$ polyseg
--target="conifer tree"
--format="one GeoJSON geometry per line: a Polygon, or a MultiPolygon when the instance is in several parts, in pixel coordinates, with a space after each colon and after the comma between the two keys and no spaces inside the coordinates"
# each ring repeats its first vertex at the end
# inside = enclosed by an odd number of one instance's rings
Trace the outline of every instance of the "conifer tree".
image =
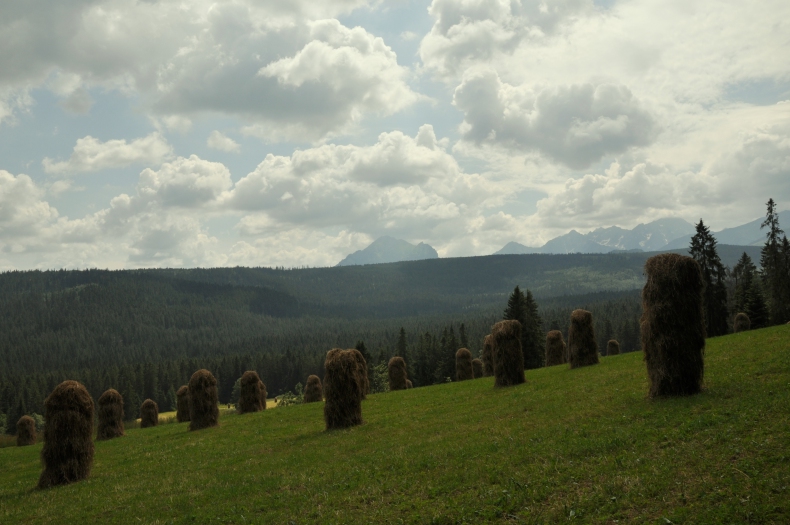
{"type": "Polygon", "coordinates": [[[788,291],[790,287],[788,271],[788,256],[790,256],[790,248],[784,253],[782,248],[784,244],[784,232],[780,227],[775,203],[772,198],[766,204],[767,208],[766,217],[760,227],[769,229],[766,233],[766,241],[761,252],[762,280],[766,294],[765,298],[768,311],[770,324],[781,324],[788,321],[788,291]]]}
{"type": "Polygon", "coordinates": [[[516,320],[520,322],[522,327],[521,334],[522,349],[524,356],[524,364],[526,369],[538,368],[543,366],[544,355],[540,333],[542,322],[538,313],[537,305],[530,291],[525,295],[517,284],[509,298],[507,306],[503,315],[503,320],[516,320]]]}
{"type": "Polygon", "coordinates": [[[757,276],[757,269],[748,254],[744,252],[732,271],[732,276],[735,282],[733,302],[733,315],[741,312],[746,313],[750,320],[751,328],[760,328],[766,326],[768,320],[766,306],[757,276]]]}
{"type": "Polygon", "coordinates": [[[720,259],[716,249],[716,240],[701,218],[696,227],[696,234],[692,237],[689,251],[691,256],[700,266],[703,282],[703,306],[707,335],[710,337],[722,335],[727,333],[727,298],[725,281],[726,270],[720,259]]]}

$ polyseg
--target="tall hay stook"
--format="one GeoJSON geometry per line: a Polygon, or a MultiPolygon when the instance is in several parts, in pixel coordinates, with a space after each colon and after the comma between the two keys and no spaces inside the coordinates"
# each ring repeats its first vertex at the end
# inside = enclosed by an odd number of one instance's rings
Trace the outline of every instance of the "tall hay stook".
{"type": "Polygon", "coordinates": [[[150,399],[146,399],[142,404],[140,410],[140,428],[148,428],[157,426],[159,422],[158,417],[159,412],[157,403],[150,399]]]}
{"type": "Polygon", "coordinates": [[[616,340],[612,339],[607,342],[607,356],[620,355],[620,343],[616,340]]]}
{"type": "Polygon", "coordinates": [[[363,422],[361,407],[363,387],[360,377],[358,363],[354,354],[351,350],[336,349],[329,350],[325,362],[325,375],[323,384],[326,400],[324,406],[324,417],[327,430],[340,429],[359,425],[363,422]]]}
{"type": "Polygon", "coordinates": [[[316,375],[310,375],[307,380],[305,388],[303,401],[304,403],[319,402],[323,401],[323,387],[320,378],[316,375]]]}
{"type": "Polygon", "coordinates": [[[94,403],[86,388],[78,382],[68,380],[58,385],[46,399],[44,403],[44,415],[46,423],[44,430],[44,443],[41,453],[43,469],[38,482],[38,488],[42,489],[78,481],[88,477],[92,467],[94,452],[93,433],[94,403]]]}
{"type": "Polygon", "coordinates": [[[706,332],[704,322],[702,291],[703,283],[699,265],[693,258],[667,252],[650,258],[644,264],[647,280],[642,292],[641,341],[649,379],[649,397],[690,395],[700,391],[704,374],[704,352],[706,332]]]}
{"type": "Polygon", "coordinates": [[[17,446],[27,446],[35,444],[37,435],[35,421],[31,416],[23,415],[17,422],[17,435],[16,442],[17,446]]]}
{"type": "Polygon", "coordinates": [[[472,360],[473,375],[475,379],[483,377],[483,368],[484,368],[482,360],[478,358],[472,360]]]}
{"type": "Polygon", "coordinates": [[[472,362],[472,353],[466,348],[461,348],[456,353],[456,380],[459,381],[474,379],[474,372],[472,362]]]}
{"type": "Polygon", "coordinates": [[[97,441],[106,440],[124,436],[125,432],[123,420],[124,416],[124,403],[123,398],[117,390],[113,389],[107,389],[99,398],[97,402],[97,441]]]}
{"type": "Polygon", "coordinates": [[[483,364],[483,377],[490,377],[494,375],[493,350],[493,336],[490,334],[485,337],[481,357],[483,364]]]}
{"type": "Polygon", "coordinates": [[[356,349],[350,349],[357,363],[358,369],[358,373],[360,377],[360,382],[362,389],[362,399],[365,400],[370,392],[370,382],[368,374],[368,365],[362,353],[356,349]]]}
{"type": "Polygon", "coordinates": [[[256,371],[245,371],[240,380],[240,392],[238,404],[238,412],[242,414],[247,413],[260,411],[264,409],[263,392],[261,387],[263,383],[256,371]]]}
{"type": "Polygon", "coordinates": [[[391,391],[398,390],[403,390],[407,388],[407,369],[405,361],[401,356],[394,356],[388,363],[388,372],[389,388],[391,391]]]}
{"type": "Polygon", "coordinates": [[[559,330],[552,330],[547,333],[546,340],[546,353],[545,351],[546,366],[553,366],[567,363],[567,347],[562,334],[559,330]]]}
{"type": "Polygon", "coordinates": [[[190,403],[190,421],[189,430],[192,431],[217,426],[219,416],[217,383],[216,379],[211,372],[205,369],[200,369],[193,374],[188,384],[190,403]]]}
{"type": "Polygon", "coordinates": [[[177,391],[176,395],[177,397],[177,412],[176,416],[177,422],[186,422],[190,421],[189,394],[188,385],[182,385],[177,391]]]}
{"type": "Polygon", "coordinates": [[[598,346],[594,332],[592,314],[588,311],[581,309],[572,311],[569,331],[568,350],[568,358],[571,369],[586,366],[594,365],[599,363],[598,346]]]}
{"type": "Polygon", "coordinates": [[[508,386],[520,384],[525,382],[523,355],[521,345],[521,324],[515,320],[504,320],[493,325],[491,334],[493,341],[493,355],[495,386],[508,386]]]}
{"type": "Polygon", "coordinates": [[[733,329],[734,333],[737,333],[750,330],[750,319],[746,313],[740,312],[735,316],[733,324],[733,329]]]}

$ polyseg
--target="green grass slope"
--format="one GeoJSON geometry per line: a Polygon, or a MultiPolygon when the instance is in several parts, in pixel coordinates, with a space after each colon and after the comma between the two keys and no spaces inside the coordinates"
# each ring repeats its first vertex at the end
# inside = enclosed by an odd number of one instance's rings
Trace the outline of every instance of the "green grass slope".
{"type": "Polygon", "coordinates": [[[127,437],[97,444],[92,476],[83,482],[46,491],[33,490],[40,470],[40,446],[0,449],[0,523],[448,523],[479,522],[554,523],[567,520],[583,523],[789,523],[790,513],[790,327],[783,326],[708,340],[704,394],[683,399],[646,400],[646,374],[640,353],[603,358],[600,365],[577,370],[555,367],[527,372],[527,385],[494,390],[491,378],[370,396],[363,404],[364,425],[347,431],[324,432],[321,403],[222,417],[220,427],[191,433],[181,423],[128,432],[127,437]]]}

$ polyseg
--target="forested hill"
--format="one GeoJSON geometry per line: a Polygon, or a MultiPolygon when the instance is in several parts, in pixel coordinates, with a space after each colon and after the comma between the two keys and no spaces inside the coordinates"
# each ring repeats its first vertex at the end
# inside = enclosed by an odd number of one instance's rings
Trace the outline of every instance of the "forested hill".
{"type": "Polygon", "coordinates": [[[455,350],[467,345],[476,356],[492,323],[499,319],[515,284],[535,292],[545,332],[552,325],[565,329],[571,309],[584,306],[594,312],[597,333],[603,345],[610,336],[621,340],[626,351],[638,347],[638,289],[643,285],[642,267],[649,254],[604,255],[513,255],[419,261],[367,266],[289,270],[258,268],[232,268],[177,270],[7,272],[0,275],[0,415],[7,414],[10,425],[23,413],[40,412],[44,397],[58,383],[66,378],[83,381],[95,397],[110,386],[121,390],[134,414],[141,401],[150,396],[166,410],[174,400],[174,389],[185,383],[196,368],[207,367],[219,377],[221,399],[228,401],[233,384],[245,369],[258,369],[272,396],[291,389],[313,372],[322,376],[325,352],[334,346],[349,348],[364,340],[373,365],[388,360],[400,346],[419,367],[413,371],[415,386],[434,383],[453,375],[455,350]]]}

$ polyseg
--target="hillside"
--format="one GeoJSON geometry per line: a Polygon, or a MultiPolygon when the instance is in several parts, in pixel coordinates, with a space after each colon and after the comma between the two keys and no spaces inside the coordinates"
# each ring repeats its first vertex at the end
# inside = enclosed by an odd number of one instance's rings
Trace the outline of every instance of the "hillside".
{"type": "Polygon", "coordinates": [[[41,446],[0,449],[0,523],[194,523],[459,523],[464,522],[555,523],[569,519],[585,523],[787,523],[790,519],[790,414],[786,411],[790,403],[790,327],[782,326],[707,340],[705,391],[693,397],[652,401],[645,399],[646,378],[640,353],[603,358],[600,365],[571,371],[562,366],[527,371],[527,385],[495,390],[490,378],[370,396],[363,404],[364,425],[346,431],[324,432],[320,403],[222,417],[220,427],[190,434],[183,423],[130,431],[126,437],[97,444],[93,473],[87,481],[43,492],[34,490],[40,468],[38,456],[41,446]]]}

